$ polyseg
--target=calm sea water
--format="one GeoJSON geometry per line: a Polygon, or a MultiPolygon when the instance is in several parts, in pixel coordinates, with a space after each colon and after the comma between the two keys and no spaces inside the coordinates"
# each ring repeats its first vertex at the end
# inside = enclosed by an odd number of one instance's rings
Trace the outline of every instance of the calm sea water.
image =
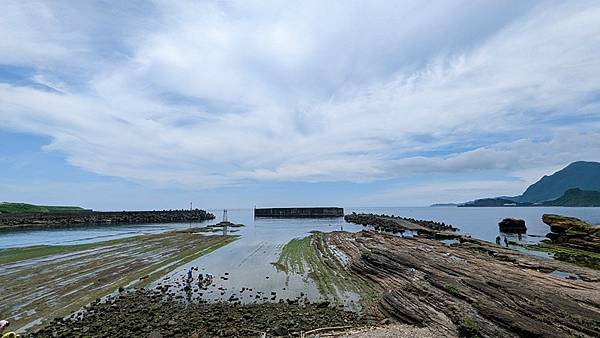
{"type": "MultiPolygon", "coordinates": [[[[307,274],[299,275],[278,271],[271,263],[276,261],[283,246],[290,240],[308,235],[315,230],[326,232],[338,230],[359,231],[364,228],[358,225],[347,223],[342,218],[324,219],[276,219],[262,218],[254,219],[252,209],[232,210],[228,210],[229,220],[235,223],[244,223],[245,227],[231,229],[231,233],[240,236],[238,240],[208,255],[203,256],[176,269],[155,283],[171,283],[184,280],[191,267],[199,268],[194,274],[210,274],[215,276],[215,283],[200,297],[210,301],[222,301],[234,296],[247,303],[260,301],[255,298],[253,293],[241,292],[241,288],[252,288],[254,293],[260,290],[262,294],[271,297],[273,291],[276,295],[276,300],[303,296],[313,301],[323,298],[314,282],[307,274]]],[[[346,208],[345,212],[368,212],[417,218],[448,223],[475,237],[493,242],[499,234],[497,222],[506,217],[523,218],[526,222],[529,231],[520,239],[526,242],[539,242],[550,228],[541,222],[541,218],[544,213],[553,213],[581,218],[591,223],[600,224],[600,208],[558,208],[554,207],[534,208],[467,208],[445,207],[401,207],[399,208],[346,208]]],[[[0,248],[5,248],[38,245],[67,245],[94,242],[142,234],[163,232],[168,230],[207,225],[208,222],[190,224],[186,223],[111,226],[29,231],[0,232],[0,248]]],[[[359,295],[345,293],[338,296],[346,307],[356,306],[359,295]]],[[[212,210],[219,220],[223,210],[212,210]]],[[[510,240],[520,240],[513,236],[508,236],[510,240]]]]}
{"type": "MultiPolygon", "coordinates": [[[[527,234],[522,237],[523,242],[539,242],[550,228],[541,221],[543,213],[552,213],[580,218],[594,224],[600,224],[600,208],[529,207],[501,208],[416,207],[366,207],[364,208],[345,208],[345,213],[356,212],[369,212],[445,222],[460,228],[461,232],[470,234],[474,237],[494,242],[496,236],[501,235],[498,230],[498,222],[507,216],[525,219],[528,229],[527,234]]],[[[61,229],[25,230],[10,232],[0,232],[0,248],[19,247],[37,245],[68,245],[95,242],[143,234],[156,233],[193,226],[209,225],[209,221],[200,223],[180,223],[137,225],[121,225],[101,226],[61,229]]],[[[229,220],[248,225],[239,232],[244,237],[248,237],[250,231],[268,241],[274,238],[286,240],[308,233],[312,230],[326,231],[331,230],[359,230],[356,226],[347,223],[341,219],[254,219],[252,209],[229,209],[229,220]]],[[[211,210],[220,219],[223,210],[211,210]]]]}

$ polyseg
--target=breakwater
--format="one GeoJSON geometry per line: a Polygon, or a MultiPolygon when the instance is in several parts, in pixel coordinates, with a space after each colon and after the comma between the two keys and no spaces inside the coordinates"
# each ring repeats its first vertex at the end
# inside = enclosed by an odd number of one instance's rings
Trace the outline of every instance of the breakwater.
{"type": "Polygon", "coordinates": [[[107,212],[89,211],[57,213],[37,213],[15,214],[0,214],[0,230],[6,230],[24,228],[54,228],[87,225],[108,224],[130,224],[182,222],[197,222],[216,218],[213,214],[200,209],[194,210],[175,210],[153,211],[133,211],[107,212]]]}
{"type": "Polygon", "coordinates": [[[343,217],[344,213],[343,208],[335,207],[305,207],[301,208],[254,208],[254,216],[257,217],[286,218],[316,218],[339,217],[343,217]]]}
{"type": "Polygon", "coordinates": [[[402,232],[406,230],[417,231],[428,231],[425,229],[436,231],[456,231],[460,229],[451,226],[453,225],[433,221],[421,220],[391,215],[363,214],[352,213],[343,217],[346,221],[351,223],[373,226],[374,230],[379,230],[393,232],[402,232]]]}

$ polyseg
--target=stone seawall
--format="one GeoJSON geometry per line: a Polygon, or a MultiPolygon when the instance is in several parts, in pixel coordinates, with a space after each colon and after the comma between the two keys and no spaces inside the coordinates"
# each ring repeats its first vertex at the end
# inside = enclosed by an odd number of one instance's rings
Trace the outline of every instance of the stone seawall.
{"type": "Polygon", "coordinates": [[[257,217],[286,218],[318,218],[339,217],[343,217],[344,213],[343,208],[335,207],[307,207],[303,208],[258,208],[254,209],[254,216],[257,217]]]}
{"type": "Polygon", "coordinates": [[[0,214],[0,230],[6,230],[22,228],[54,228],[87,225],[108,224],[160,223],[179,222],[197,222],[206,220],[215,219],[214,215],[203,210],[196,209],[194,210],[143,211],[102,212],[88,211],[73,213],[40,213],[18,214],[0,214]]]}

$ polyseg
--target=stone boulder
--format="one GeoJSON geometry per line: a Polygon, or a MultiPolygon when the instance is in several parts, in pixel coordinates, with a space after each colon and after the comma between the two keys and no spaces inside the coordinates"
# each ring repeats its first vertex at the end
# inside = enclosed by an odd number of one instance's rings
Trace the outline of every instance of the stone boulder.
{"type": "Polygon", "coordinates": [[[501,232],[506,233],[526,233],[527,230],[525,222],[523,219],[510,218],[506,218],[499,222],[499,228],[501,232]]]}
{"type": "Polygon", "coordinates": [[[577,218],[550,214],[544,214],[542,218],[543,222],[550,226],[551,232],[545,236],[550,239],[555,243],[570,247],[593,252],[600,253],[600,225],[592,225],[577,218]]]}
{"type": "Polygon", "coordinates": [[[550,226],[552,232],[558,234],[563,234],[569,231],[580,231],[587,232],[595,229],[593,228],[598,228],[583,221],[577,218],[558,215],[552,214],[544,214],[542,217],[542,221],[546,224],[550,226]]]}

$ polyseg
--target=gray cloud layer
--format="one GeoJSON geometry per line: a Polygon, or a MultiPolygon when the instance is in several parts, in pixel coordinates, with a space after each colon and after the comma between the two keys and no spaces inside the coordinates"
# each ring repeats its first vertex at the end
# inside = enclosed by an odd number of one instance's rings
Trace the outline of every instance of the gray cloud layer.
{"type": "Polygon", "coordinates": [[[528,173],[580,159],[600,160],[599,110],[600,76],[600,5],[596,2],[490,4],[469,1],[364,3],[311,1],[252,4],[245,2],[131,2],[109,9],[98,4],[3,1],[0,8],[5,15],[0,20],[0,64],[34,68],[35,74],[30,81],[46,89],[0,82],[0,128],[50,135],[54,141],[47,148],[64,152],[70,163],[95,173],[163,184],[172,183],[190,186],[217,186],[257,180],[328,181],[345,180],[359,182],[428,173],[443,173],[501,169],[529,179],[528,173]]]}

